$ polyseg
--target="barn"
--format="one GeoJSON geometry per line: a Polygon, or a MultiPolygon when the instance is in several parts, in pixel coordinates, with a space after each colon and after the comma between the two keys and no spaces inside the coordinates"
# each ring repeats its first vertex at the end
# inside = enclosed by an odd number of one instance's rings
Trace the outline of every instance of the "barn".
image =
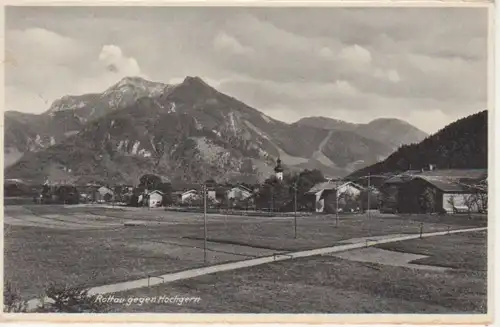
{"type": "Polygon", "coordinates": [[[338,181],[329,181],[316,184],[305,194],[309,196],[314,205],[313,206],[316,212],[333,213],[337,211],[336,209],[338,205],[339,211],[349,211],[352,209],[357,209],[359,206],[358,196],[360,195],[363,188],[359,185],[349,181],[336,180],[338,181]]]}
{"type": "Polygon", "coordinates": [[[430,213],[434,212],[449,213],[462,211],[471,212],[483,212],[487,211],[487,189],[486,185],[487,171],[476,169],[474,170],[436,170],[396,176],[388,180],[384,186],[383,205],[384,209],[391,208],[395,211],[402,213],[430,213]]]}

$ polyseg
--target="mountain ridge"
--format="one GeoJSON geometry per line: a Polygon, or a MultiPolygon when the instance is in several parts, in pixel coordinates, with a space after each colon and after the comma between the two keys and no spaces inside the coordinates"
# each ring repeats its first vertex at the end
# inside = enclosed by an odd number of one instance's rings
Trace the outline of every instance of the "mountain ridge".
{"type": "Polygon", "coordinates": [[[174,85],[152,82],[138,78],[123,79],[100,94],[99,98],[104,98],[107,102],[97,102],[95,94],[88,96],[90,104],[74,106],[74,110],[54,110],[41,114],[44,124],[29,116],[12,113],[6,115],[10,120],[10,139],[23,137],[16,134],[23,124],[36,124],[30,139],[41,139],[37,147],[27,149],[21,159],[5,170],[6,175],[22,178],[48,177],[81,180],[86,175],[95,179],[125,180],[131,182],[142,172],[155,172],[169,179],[184,178],[188,180],[197,180],[205,175],[223,180],[234,178],[260,179],[268,177],[271,173],[276,158],[280,157],[289,169],[320,167],[332,174],[345,175],[362,166],[371,164],[389,155],[393,151],[391,146],[353,132],[342,130],[334,131],[335,137],[331,137],[330,131],[300,124],[288,124],[272,118],[236,99],[217,90],[198,77],[187,76],[181,83],[174,85]],[[57,131],[58,136],[36,134],[41,130],[54,132],[54,121],[65,122],[65,128],[57,131]],[[115,98],[116,92],[126,96],[115,98]]]}
{"type": "Polygon", "coordinates": [[[403,120],[395,118],[389,118],[385,117],[377,118],[367,123],[353,123],[331,118],[320,116],[311,116],[302,118],[294,123],[301,125],[312,126],[317,128],[353,131],[363,136],[391,145],[396,150],[400,145],[405,144],[418,143],[429,135],[407,122],[403,120]]]}

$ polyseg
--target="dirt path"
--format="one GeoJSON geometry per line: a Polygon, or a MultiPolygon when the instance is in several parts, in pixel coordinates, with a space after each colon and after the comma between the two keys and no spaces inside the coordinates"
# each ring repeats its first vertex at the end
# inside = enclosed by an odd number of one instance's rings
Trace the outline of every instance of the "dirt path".
{"type": "Polygon", "coordinates": [[[333,130],[330,130],[328,134],[319,145],[317,150],[313,153],[312,157],[324,165],[329,166],[335,166],[335,165],[329,158],[324,155],[323,150],[323,149],[331,137],[333,133],[333,130]]]}
{"type": "MultiPolygon", "coordinates": [[[[88,294],[106,294],[126,291],[134,289],[154,286],[165,283],[197,277],[218,272],[229,271],[244,268],[280,261],[346,251],[354,249],[358,249],[373,246],[379,244],[395,242],[416,239],[422,237],[440,236],[450,234],[480,231],[487,230],[487,226],[480,228],[474,228],[453,230],[442,232],[436,232],[420,234],[412,234],[401,236],[395,236],[388,235],[384,238],[379,236],[377,239],[365,239],[360,242],[310,250],[285,253],[253,259],[245,260],[193,269],[146,278],[119,283],[105,285],[91,288],[88,294]]],[[[33,299],[28,302],[28,310],[34,310],[40,303],[40,299],[33,299]]]]}

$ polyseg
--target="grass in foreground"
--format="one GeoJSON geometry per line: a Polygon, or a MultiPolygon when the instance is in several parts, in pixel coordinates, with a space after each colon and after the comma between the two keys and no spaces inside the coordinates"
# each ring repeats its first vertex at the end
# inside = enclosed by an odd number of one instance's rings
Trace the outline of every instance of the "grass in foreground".
{"type": "MultiPolygon", "coordinates": [[[[114,305],[114,310],[120,312],[188,312],[211,313],[439,313],[443,314],[460,313],[486,313],[487,289],[487,277],[484,260],[470,260],[467,265],[456,265],[454,260],[444,260],[440,264],[461,269],[447,272],[435,272],[399,267],[363,263],[325,256],[313,257],[275,263],[227,272],[218,273],[172,283],[152,288],[146,288],[115,294],[116,297],[152,297],[156,296],[179,297],[200,297],[200,303],[172,304],[114,305]]],[[[435,260],[425,264],[434,264],[438,255],[446,253],[454,249],[458,256],[486,258],[486,233],[468,233],[429,238],[425,246],[430,250],[424,253],[435,260]]],[[[425,240],[410,241],[393,243],[392,249],[415,249],[417,243],[425,240]]]]}
{"type": "Polygon", "coordinates": [[[387,250],[425,255],[429,257],[412,261],[411,263],[429,265],[449,267],[459,269],[487,271],[487,235],[486,231],[477,232],[453,234],[440,237],[433,237],[421,239],[417,239],[399,242],[382,244],[376,246],[376,247],[387,250]]]}
{"type": "MultiPolygon", "coordinates": [[[[102,208],[65,208],[61,206],[30,206],[39,216],[58,214],[63,221],[66,214],[77,218],[79,213],[101,215],[112,219],[155,220],[171,222],[176,224],[151,227],[141,227],[68,230],[6,225],[4,229],[4,273],[5,279],[12,282],[26,297],[35,297],[50,282],[80,286],[94,286],[157,275],[196,267],[203,266],[203,221],[201,215],[172,213],[152,210],[130,210],[102,208]]],[[[298,239],[293,236],[293,219],[270,220],[250,218],[211,216],[208,222],[208,240],[222,242],[218,244],[209,243],[209,248],[214,248],[219,252],[209,252],[209,262],[212,264],[250,258],[242,254],[257,256],[269,255],[269,252],[301,250],[334,245],[340,240],[371,235],[418,232],[419,224],[415,220],[395,217],[390,218],[374,217],[368,220],[364,217],[342,219],[337,229],[334,218],[326,216],[298,218],[298,239]],[[238,247],[233,244],[247,245],[256,248],[238,247]]],[[[427,223],[425,231],[446,230],[448,225],[434,221],[427,223]]],[[[11,210],[10,214],[15,216],[16,210],[11,210]]]]}
{"type": "MultiPolygon", "coordinates": [[[[181,260],[177,257],[156,253],[133,245],[140,243],[134,231],[126,228],[114,230],[61,230],[32,227],[5,226],[4,231],[5,238],[4,273],[4,278],[14,284],[24,297],[36,297],[50,283],[67,284],[77,286],[92,286],[123,281],[136,278],[143,278],[148,274],[157,275],[167,271],[173,271],[185,269],[198,265],[202,265],[202,261],[196,261],[188,259],[181,260]]],[[[161,230],[157,228],[142,231],[150,236],[161,234],[161,230]]]]}
{"type": "Polygon", "coordinates": [[[242,270],[219,273],[173,283],[149,289],[148,288],[113,294],[117,297],[151,297],[155,296],[180,297],[200,297],[200,302],[181,305],[169,304],[115,305],[114,310],[120,312],[180,312],[217,313],[444,313],[484,313],[486,309],[486,276],[484,272],[467,274],[453,275],[442,273],[426,272],[399,267],[383,266],[375,264],[370,265],[326,256],[274,263],[242,270]]]}

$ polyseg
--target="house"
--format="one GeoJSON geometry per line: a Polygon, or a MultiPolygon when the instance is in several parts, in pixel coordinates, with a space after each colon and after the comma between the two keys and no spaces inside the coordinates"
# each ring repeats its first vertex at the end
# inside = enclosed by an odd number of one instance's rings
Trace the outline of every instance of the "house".
{"type": "Polygon", "coordinates": [[[26,183],[22,181],[17,179],[13,179],[9,180],[6,179],[4,182],[4,196],[6,197],[10,197],[27,196],[32,195],[31,190],[26,183]]]}
{"type": "Polygon", "coordinates": [[[237,185],[227,190],[226,194],[226,198],[230,200],[245,200],[251,197],[253,194],[252,190],[242,185],[237,185]]]}
{"type": "Polygon", "coordinates": [[[360,195],[363,188],[359,185],[353,182],[348,181],[336,180],[335,181],[331,180],[326,182],[319,183],[313,186],[305,195],[310,197],[314,204],[313,208],[317,212],[323,212],[330,213],[342,210],[352,210],[360,206],[355,202],[357,197],[360,195]]]}
{"type": "Polygon", "coordinates": [[[207,199],[214,202],[218,202],[217,199],[216,194],[216,190],[214,189],[208,189],[207,192],[207,199]]]}
{"type": "Polygon", "coordinates": [[[416,172],[412,174],[408,174],[402,179],[400,175],[387,180],[382,191],[383,195],[382,206],[384,210],[405,213],[430,213],[434,212],[449,213],[460,211],[471,212],[481,212],[487,210],[487,189],[486,184],[487,174],[487,170],[483,169],[448,169],[446,170],[433,170],[416,172]]]}
{"type": "Polygon", "coordinates": [[[198,191],[195,189],[189,189],[191,190],[183,191],[177,191],[172,193],[173,196],[176,202],[176,203],[183,204],[189,203],[191,201],[198,199],[199,197],[198,191]]]}
{"type": "Polygon", "coordinates": [[[148,203],[149,207],[159,207],[161,206],[163,201],[163,197],[164,193],[158,190],[154,190],[148,194],[148,203]]]}
{"type": "Polygon", "coordinates": [[[94,201],[101,203],[105,202],[109,202],[113,201],[114,197],[114,193],[110,188],[103,186],[102,186],[97,189],[97,191],[93,194],[95,194],[94,199],[94,201]]]}
{"type": "Polygon", "coordinates": [[[78,204],[80,199],[79,192],[75,186],[71,185],[49,185],[47,184],[43,186],[40,201],[44,204],[78,204]]]}
{"type": "Polygon", "coordinates": [[[237,185],[228,187],[225,192],[225,198],[227,202],[227,206],[235,208],[246,209],[255,205],[255,196],[258,192],[258,190],[253,190],[243,185],[239,184],[237,185]]]}

